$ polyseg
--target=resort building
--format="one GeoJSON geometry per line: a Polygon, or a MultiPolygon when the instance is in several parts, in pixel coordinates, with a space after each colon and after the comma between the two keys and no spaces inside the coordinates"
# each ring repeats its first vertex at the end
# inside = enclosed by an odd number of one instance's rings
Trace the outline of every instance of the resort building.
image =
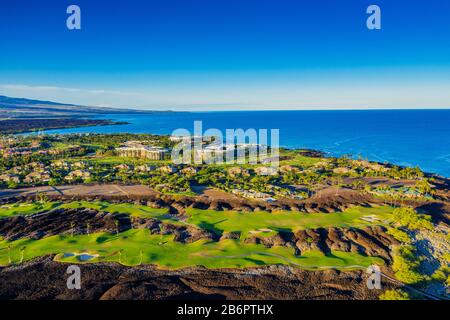
{"type": "Polygon", "coordinates": [[[169,139],[172,142],[182,142],[180,141],[189,142],[194,142],[195,140],[200,141],[203,143],[210,142],[214,140],[214,137],[212,136],[207,136],[196,135],[192,136],[170,136],[169,139]]]}
{"type": "Polygon", "coordinates": [[[197,156],[207,163],[214,162],[218,162],[220,163],[225,161],[226,159],[226,154],[227,150],[221,145],[210,145],[197,151],[196,149],[197,155],[197,156]]]}
{"type": "Polygon", "coordinates": [[[50,181],[51,177],[49,171],[39,172],[35,171],[37,172],[33,172],[27,175],[24,180],[25,183],[42,182],[46,182],[50,181]]]}
{"type": "Polygon", "coordinates": [[[235,189],[231,191],[231,192],[236,195],[246,198],[255,199],[261,200],[269,202],[274,202],[277,200],[270,195],[271,194],[256,191],[254,190],[249,190],[235,189]]]}
{"type": "Polygon", "coordinates": [[[354,173],[354,170],[346,167],[338,167],[336,168],[332,169],[333,173],[340,174],[345,174],[354,173]]]}
{"type": "Polygon", "coordinates": [[[175,173],[179,170],[175,167],[173,166],[169,166],[169,165],[167,166],[163,166],[158,168],[158,171],[166,173],[175,173]]]}
{"type": "Polygon", "coordinates": [[[62,160],[56,160],[52,162],[51,166],[59,168],[69,167],[68,163],[66,161],[62,160]]]}
{"type": "Polygon", "coordinates": [[[189,136],[170,136],[169,139],[172,143],[173,142],[190,141],[191,139],[191,137],[189,136]]]}
{"type": "Polygon", "coordinates": [[[194,175],[199,171],[195,168],[193,167],[185,167],[187,168],[183,168],[180,172],[186,175],[194,175]]]}
{"type": "Polygon", "coordinates": [[[1,175],[0,176],[0,181],[7,182],[5,183],[11,182],[18,183],[20,182],[20,178],[18,176],[9,174],[3,174],[1,175]]]}
{"type": "Polygon", "coordinates": [[[11,171],[13,173],[18,174],[22,174],[24,170],[25,169],[21,166],[16,166],[12,168],[11,171]]]}
{"type": "Polygon", "coordinates": [[[379,172],[384,172],[388,171],[388,167],[387,169],[386,166],[383,165],[378,163],[372,163],[368,161],[362,160],[358,160],[354,161],[355,164],[364,168],[367,169],[379,172]]]}
{"type": "Polygon", "coordinates": [[[300,172],[300,169],[296,167],[289,165],[284,165],[279,168],[279,171],[282,173],[288,173],[293,172],[291,173],[296,173],[300,172]]]}
{"type": "Polygon", "coordinates": [[[126,171],[130,170],[130,167],[126,164],[121,164],[114,166],[114,169],[121,171],[126,171]]]}
{"type": "Polygon", "coordinates": [[[76,171],[71,171],[64,179],[68,181],[71,181],[79,179],[86,180],[90,178],[90,173],[86,171],[78,170],[74,170],[76,171]]]}
{"type": "Polygon", "coordinates": [[[147,146],[142,145],[138,142],[129,142],[125,144],[125,145],[115,149],[119,157],[130,157],[143,159],[154,160],[164,160],[167,150],[159,147],[147,146]]]}
{"type": "Polygon", "coordinates": [[[228,144],[214,143],[206,146],[199,150],[194,150],[197,152],[197,156],[207,163],[216,162],[224,162],[245,163],[257,163],[258,159],[262,162],[260,151],[263,150],[267,151],[267,149],[261,149],[266,145],[244,143],[246,144],[236,144],[232,143],[228,144]]]}
{"type": "Polygon", "coordinates": [[[278,169],[273,167],[269,167],[261,166],[263,167],[258,167],[254,169],[255,173],[258,175],[274,175],[278,174],[278,169]]]}
{"type": "Polygon", "coordinates": [[[142,165],[140,165],[135,167],[134,170],[138,172],[149,172],[155,170],[155,167],[154,166],[150,166],[146,164],[142,165]]]}
{"type": "Polygon", "coordinates": [[[85,168],[85,163],[80,161],[73,163],[72,166],[74,168],[82,169],[85,168]]]}
{"type": "Polygon", "coordinates": [[[241,167],[233,167],[229,169],[228,168],[227,174],[234,178],[240,175],[247,177],[250,176],[250,172],[248,170],[241,167]]]}

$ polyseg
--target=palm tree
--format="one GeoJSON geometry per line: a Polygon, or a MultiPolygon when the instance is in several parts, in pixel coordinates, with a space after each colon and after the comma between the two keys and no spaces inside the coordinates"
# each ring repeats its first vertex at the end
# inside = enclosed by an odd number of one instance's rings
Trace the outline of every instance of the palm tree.
{"type": "Polygon", "coordinates": [[[35,195],[35,199],[36,207],[37,210],[41,210],[43,208],[43,204],[40,200],[40,194],[41,194],[38,190],[35,195]]]}
{"type": "Polygon", "coordinates": [[[159,244],[161,244],[159,245],[163,244],[162,239],[163,241],[163,236],[165,228],[163,223],[161,223],[160,226],[160,236],[161,240],[159,244]]]}
{"type": "Polygon", "coordinates": [[[7,249],[8,251],[8,264],[11,264],[12,263],[11,256],[11,245],[8,245],[7,249]]]}
{"type": "Polygon", "coordinates": [[[47,195],[44,193],[38,192],[36,195],[37,198],[39,203],[43,206],[47,203],[47,195]]]}
{"type": "Polygon", "coordinates": [[[163,236],[164,230],[164,226],[161,222],[160,227],[160,233],[161,241],[163,236]]]}
{"type": "Polygon", "coordinates": [[[120,234],[119,233],[119,221],[117,220],[115,220],[116,230],[116,235],[120,234]]]}
{"type": "Polygon", "coordinates": [[[71,222],[71,236],[74,237],[75,227],[75,223],[73,222],[71,222]]]}
{"type": "Polygon", "coordinates": [[[20,263],[22,263],[24,258],[24,252],[26,247],[22,247],[20,250],[20,263]]]}
{"type": "Polygon", "coordinates": [[[336,192],[335,196],[338,196],[340,188],[342,184],[342,181],[341,177],[337,177],[336,180],[336,192]]]}
{"type": "Polygon", "coordinates": [[[119,256],[119,263],[121,263],[122,253],[123,249],[122,249],[118,252],[119,256]]]}

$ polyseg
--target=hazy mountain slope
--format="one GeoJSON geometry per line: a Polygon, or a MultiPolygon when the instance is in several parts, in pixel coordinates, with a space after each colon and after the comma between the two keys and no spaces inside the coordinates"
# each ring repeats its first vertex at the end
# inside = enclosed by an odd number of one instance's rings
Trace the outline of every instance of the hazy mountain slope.
{"type": "Polygon", "coordinates": [[[58,103],[49,101],[45,101],[20,98],[15,98],[4,96],[0,96],[0,118],[25,118],[48,117],[56,117],[91,116],[96,114],[113,113],[128,113],[141,112],[143,111],[132,109],[124,109],[100,107],[81,106],[79,105],[58,103]]]}

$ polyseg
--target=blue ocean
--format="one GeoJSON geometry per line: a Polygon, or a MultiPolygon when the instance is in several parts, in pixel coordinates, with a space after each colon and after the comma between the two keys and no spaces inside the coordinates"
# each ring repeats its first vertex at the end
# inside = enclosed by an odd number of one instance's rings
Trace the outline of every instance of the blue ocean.
{"type": "Polygon", "coordinates": [[[171,134],[176,128],[184,128],[192,132],[194,131],[194,121],[201,120],[203,124],[203,130],[216,127],[225,133],[225,129],[280,129],[280,146],[295,148],[309,148],[323,151],[335,156],[346,155],[358,156],[381,162],[388,162],[405,166],[417,166],[425,171],[450,177],[450,110],[366,110],[364,111],[241,111],[219,112],[178,112],[135,114],[104,114],[101,118],[130,122],[125,125],[118,125],[51,130],[46,133],[115,133],[119,132],[165,134],[171,134]]]}

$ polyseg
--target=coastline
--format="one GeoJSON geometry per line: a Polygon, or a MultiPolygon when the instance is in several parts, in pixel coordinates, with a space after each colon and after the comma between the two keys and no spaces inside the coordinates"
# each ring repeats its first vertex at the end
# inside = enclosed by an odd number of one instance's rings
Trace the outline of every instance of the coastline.
{"type": "MultiPolygon", "coordinates": [[[[52,292],[53,278],[40,283],[16,281],[17,271],[27,269],[32,275],[45,260],[47,276],[53,269],[64,267],[64,262],[76,263],[99,271],[96,277],[108,277],[108,266],[115,265],[113,272],[131,272],[146,273],[143,281],[170,291],[177,286],[178,281],[161,283],[148,280],[157,277],[177,278],[177,271],[189,276],[194,290],[183,293],[190,298],[203,294],[223,292],[223,276],[227,277],[226,286],[235,286],[243,274],[271,272],[270,279],[278,281],[281,290],[275,294],[266,284],[256,281],[246,288],[247,294],[256,298],[284,298],[280,295],[288,289],[292,278],[286,276],[284,270],[298,273],[298,281],[304,282],[315,276],[333,284],[327,295],[335,299],[376,299],[378,294],[369,297],[368,292],[355,289],[355,281],[341,282],[336,273],[362,281],[361,270],[374,262],[387,269],[382,272],[394,280],[397,275],[391,267],[398,254],[393,248],[403,243],[390,233],[392,228],[400,232],[401,225],[394,224],[397,215],[411,213],[428,229],[435,225],[440,234],[425,234],[432,241],[438,241],[448,226],[448,180],[433,179],[429,183],[420,171],[400,169],[360,160],[326,158],[324,153],[311,149],[283,150],[279,177],[268,181],[260,174],[261,167],[235,169],[224,167],[216,168],[172,167],[163,161],[150,165],[106,152],[133,139],[159,145],[167,143],[168,137],[120,135],[88,135],[23,137],[35,143],[40,140],[44,149],[70,147],[74,144],[95,145],[100,151],[94,157],[88,149],[64,159],[58,156],[17,166],[12,162],[7,164],[8,177],[30,184],[29,188],[0,190],[0,233],[2,237],[0,277],[7,280],[0,297],[20,297],[20,286],[34,287],[34,292],[52,292]],[[206,292],[200,285],[209,271],[211,275],[206,292]],[[259,192],[241,193],[242,188],[254,189],[259,192]],[[28,177],[39,177],[35,180],[24,181],[28,177]],[[146,272],[155,268],[161,273],[146,272]]],[[[123,295],[121,289],[128,285],[115,278],[108,278],[112,291],[96,287],[94,293],[102,298],[134,298],[123,295]]],[[[317,282],[312,289],[290,294],[296,298],[321,298],[319,293],[328,289],[317,282]]],[[[136,288],[142,292],[142,299],[171,299],[178,295],[162,293],[156,298],[141,286],[140,279],[136,279],[136,288]]],[[[416,233],[412,227],[406,235],[411,242],[416,233]]],[[[433,263],[441,259],[439,255],[431,255],[429,260],[433,263]]],[[[231,291],[222,298],[233,298],[231,291]]],[[[52,300],[66,293],[59,292],[52,300]]],[[[397,284],[403,285],[401,275],[397,284]]],[[[421,277],[431,273],[425,270],[421,277]]]]}
{"type": "Polygon", "coordinates": [[[50,130],[65,129],[86,127],[93,126],[99,126],[118,125],[129,124],[128,122],[122,121],[115,121],[107,119],[85,119],[63,118],[42,118],[38,119],[14,119],[0,120],[0,134],[17,134],[32,133],[38,131],[50,130]]]}
{"type": "Polygon", "coordinates": [[[363,111],[278,111],[202,112],[134,114],[129,113],[119,115],[109,114],[99,115],[94,119],[111,119],[115,121],[126,121],[131,124],[113,127],[103,126],[53,130],[48,130],[48,134],[79,133],[122,133],[170,135],[175,129],[184,128],[193,133],[193,121],[202,121],[204,130],[214,128],[224,133],[229,129],[264,129],[276,128],[280,129],[279,146],[289,148],[306,148],[319,150],[336,157],[351,155],[355,158],[359,157],[373,161],[411,167],[418,166],[424,171],[450,177],[449,161],[450,137],[449,128],[438,124],[450,121],[450,110],[422,111],[395,110],[387,111],[381,110],[368,113],[363,111]]]}

